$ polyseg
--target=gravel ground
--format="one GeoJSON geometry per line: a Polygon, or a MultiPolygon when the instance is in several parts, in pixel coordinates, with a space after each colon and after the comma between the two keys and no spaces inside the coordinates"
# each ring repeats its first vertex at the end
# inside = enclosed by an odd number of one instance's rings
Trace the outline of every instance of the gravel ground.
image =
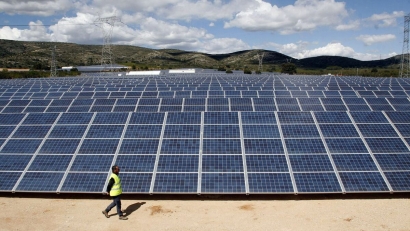
{"type": "Polygon", "coordinates": [[[110,202],[109,198],[96,197],[92,198],[29,198],[10,197],[2,195],[0,199],[0,207],[3,212],[0,216],[0,230],[151,230],[233,230],[287,230],[292,231],[303,230],[328,231],[337,230],[344,231],[348,230],[367,231],[388,230],[401,231],[410,230],[410,200],[406,198],[340,199],[315,198],[305,199],[268,199],[258,200],[255,195],[250,199],[212,199],[207,198],[189,199],[163,199],[157,196],[147,196],[141,197],[125,196],[122,201],[123,209],[128,215],[129,220],[125,221],[119,220],[114,208],[110,213],[111,217],[107,219],[101,212],[110,202]]]}

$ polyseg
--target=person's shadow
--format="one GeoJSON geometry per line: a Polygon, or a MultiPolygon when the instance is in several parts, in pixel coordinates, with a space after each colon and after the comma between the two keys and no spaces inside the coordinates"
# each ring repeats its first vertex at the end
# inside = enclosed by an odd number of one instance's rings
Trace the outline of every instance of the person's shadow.
{"type": "MultiPolygon", "coordinates": [[[[146,202],[137,202],[139,203],[135,203],[130,205],[125,209],[124,209],[121,211],[126,214],[123,215],[127,216],[131,215],[134,211],[138,210],[142,205],[146,204],[146,202]]],[[[111,216],[114,216],[119,214],[117,213],[113,214],[109,215],[111,216]]]]}

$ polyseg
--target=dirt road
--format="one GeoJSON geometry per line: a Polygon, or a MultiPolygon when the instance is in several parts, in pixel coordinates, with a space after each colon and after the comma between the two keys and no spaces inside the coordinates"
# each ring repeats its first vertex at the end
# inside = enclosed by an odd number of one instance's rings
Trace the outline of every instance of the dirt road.
{"type": "Polygon", "coordinates": [[[2,196],[0,200],[0,207],[2,212],[0,216],[0,230],[158,230],[210,230],[214,231],[219,230],[287,230],[292,231],[305,230],[325,230],[329,231],[336,230],[344,231],[351,230],[364,230],[368,231],[387,230],[401,231],[410,230],[410,199],[404,198],[370,199],[341,199],[277,200],[183,200],[158,200],[148,197],[136,199],[128,198],[123,198],[123,208],[129,217],[129,221],[121,221],[115,214],[115,208],[110,212],[112,216],[108,219],[100,212],[110,203],[109,199],[90,198],[86,199],[38,198],[11,198],[2,196]]]}

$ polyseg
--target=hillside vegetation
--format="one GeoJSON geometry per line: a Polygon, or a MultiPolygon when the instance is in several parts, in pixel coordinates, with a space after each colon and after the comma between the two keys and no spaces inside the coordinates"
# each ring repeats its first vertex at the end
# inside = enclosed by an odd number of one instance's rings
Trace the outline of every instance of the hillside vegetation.
{"type": "MultiPolygon", "coordinates": [[[[282,64],[290,62],[295,64],[299,70],[298,73],[315,74],[327,73],[329,68],[336,67],[336,69],[351,69],[354,73],[356,68],[368,68],[370,74],[373,69],[378,69],[379,74],[383,73],[380,69],[389,70],[386,74],[391,75],[398,70],[400,61],[400,55],[386,59],[370,61],[362,61],[350,58],[335,56],[324,56],[308,58],[298,60],[274,51],[262,50],[248,50],[225,54],[211,54],[171,49],[152,49],[134,46],[122,45],[114,45],[113,50],[114,55],[113,59],[115,63],[126,65],[135,69],[153,69],[198,68],[210,68],[217,69],[221,67],[231,70],[258,70],[258,59],[257,54],[260,52],[265,52],[263,63],[264,71],[280,71],[282,64]]],[[[58,66],[96,65],[100,64],[101,50],[101,45],[85,45],[69,43],[13,41],[9,40],[0,40],[0,68],[29,68],[33,70],[48,70],[50,65],[51,47],[57,45],[56,54],[58,66]]]]}

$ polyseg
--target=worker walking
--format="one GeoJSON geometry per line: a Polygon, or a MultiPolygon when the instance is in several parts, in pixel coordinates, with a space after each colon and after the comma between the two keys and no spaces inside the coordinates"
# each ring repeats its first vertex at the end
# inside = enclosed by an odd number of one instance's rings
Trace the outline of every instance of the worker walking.
{"type": "Polygon", "coordinates": [[[118,175],[120,170],[120,169],[117,165],[113,165],[115,166],[112,166],[112,172],[107,188],[106,192],[103,194],[108,195],[108,194],[112,197],[113,201],[106,209],[102,211],[106,218],[109,218],[108,212],[114,207],[116,206],[118,215],[120,220],[127,220],[128,218],[124,216],[122,211],[121,208],[121,203],[120,196],[122,192],[121,180],[120,179],[118,175]]]}

